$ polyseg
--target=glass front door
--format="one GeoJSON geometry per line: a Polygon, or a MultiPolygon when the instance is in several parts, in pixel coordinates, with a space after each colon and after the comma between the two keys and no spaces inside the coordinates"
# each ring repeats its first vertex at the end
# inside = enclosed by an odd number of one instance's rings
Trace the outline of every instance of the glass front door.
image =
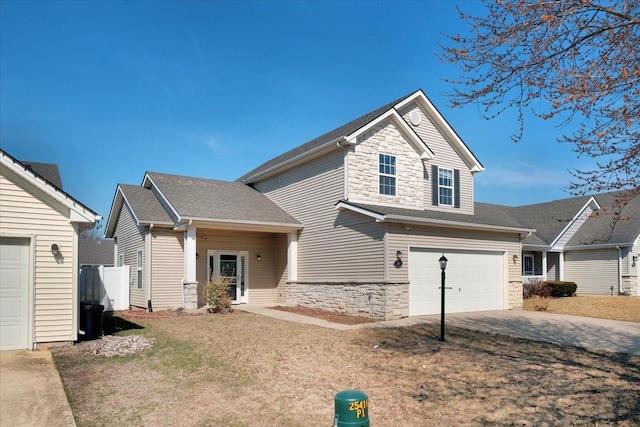
{"type": "Polygon", "coordinates": [[[210,251],[209,256],[209,276],[210,280],[219,280],[224,278],[230,281],[229,289],[229,293],[232,299],[232,304],[248,303],[248,298],[246,286],[246,254],[239,252],[232,252],[210,251]]]}

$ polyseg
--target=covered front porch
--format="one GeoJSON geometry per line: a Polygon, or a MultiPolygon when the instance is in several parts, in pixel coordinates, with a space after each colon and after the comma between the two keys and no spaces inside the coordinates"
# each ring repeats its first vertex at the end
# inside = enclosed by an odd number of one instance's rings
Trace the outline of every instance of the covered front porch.
{"type": "Polygon", "coordinates": [[[204,288],[210,281],[225,278],[230,281],[230,292],[233,304],[249,304],[261,306],[275,305],[284,302],[284,287],[287,281],[297,281],[297,249],[298,233],[301,227],[287,227],[264,224],[259,225],[235,224],[222,225],[218,224],[191,222],[184,227],[184,254],[185,276],[183,286],[184,308],[195,309],[206,305],[204,288]]]}
{"type": "Polygon", "coordinates": [[[563,252],[555,252],[544,250],[523,247],[522,254],[522,276],[523,284],[527,284],[544,281],[555,280],[563,280],[564,274],[564,256],[563,252]]]}

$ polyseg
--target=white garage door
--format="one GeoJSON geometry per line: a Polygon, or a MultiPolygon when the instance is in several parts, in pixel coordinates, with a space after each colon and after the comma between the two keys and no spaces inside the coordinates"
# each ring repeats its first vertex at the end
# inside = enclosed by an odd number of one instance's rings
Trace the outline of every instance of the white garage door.
{"type": "Polygon", "coordinates": [[[0,350],[23,349],[29,348],[28,318],[29,314],[29,239],[3,238],[0,242],[0,350]]]}
{"type": "Polygon", "coordinates": [[[441,272],[438,261],[444,252],[448,260],[446,271],[446,286],[453,289],[445,289],[445,311],[449,313],[504,309],[505,288],[504,257],[501,252],[477,252],[424,249],[411,248],[410,255],[409,315],[437,314],[441,312],[441,272]]]}

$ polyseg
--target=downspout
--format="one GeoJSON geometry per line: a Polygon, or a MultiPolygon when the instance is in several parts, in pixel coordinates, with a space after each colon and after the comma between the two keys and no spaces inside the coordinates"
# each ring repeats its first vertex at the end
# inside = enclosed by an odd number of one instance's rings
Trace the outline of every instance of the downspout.
{"type": "Polygon", "coordinates": [[[618,250],[618,293],[621,294],[623,293],[622,274],[622,248],[619,246],[615,246],[618,250]]]}

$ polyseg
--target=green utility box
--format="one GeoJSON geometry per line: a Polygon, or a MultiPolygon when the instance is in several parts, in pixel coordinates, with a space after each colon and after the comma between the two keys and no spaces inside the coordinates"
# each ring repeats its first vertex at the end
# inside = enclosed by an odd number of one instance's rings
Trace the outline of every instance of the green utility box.
{"type": "Polygon", "coordinates": [[[369,414],[369,401],[368,397],[364,392],[357,390],[345,390],[335,394],[335,416],[334,427],[370,427],[369,414]]]}

